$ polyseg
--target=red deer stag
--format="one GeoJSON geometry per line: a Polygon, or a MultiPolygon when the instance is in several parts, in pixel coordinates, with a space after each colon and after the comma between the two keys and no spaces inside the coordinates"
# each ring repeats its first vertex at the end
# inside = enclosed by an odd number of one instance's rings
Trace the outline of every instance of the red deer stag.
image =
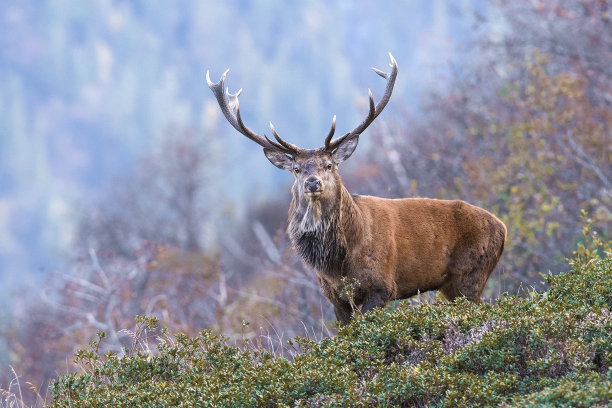
{"type": "Polygon", "coordinates": [[[288,234],[295,249],[316,272],[323,292],[333,305],[337,319],[346,323],[351,319],[352,309],[351,304],[342,293],[347,282],[356,281],[360,283],[353,291],[353,303],[364,313],[378,307],[384,307],[391,300],[408,298],[420,292],[438,289],[450,300],[462,295],[479,304],[485,284],[503,252],[506,233],[505,224],[488,211],[459,200],[442,200],[422,198],[387,199],[371,196],[351,195],[345,187],[337,170],[339,164],[349,158],[356,148],[360,135],[382,111],[390,99],[398,70],[397,64],[391,54],[391,73],[385,73],[374,68],[375,72],[387,81],[385,93],[376,105],[370,90],[369,97],[369,111],[365,119],[353,130],[334,140],[335,116],[323,147],[312,150],[302,149],[282,139],[270,123],[271,130],[275,140],[256,134],[242,122],[238,99],[240,93],[223,95],[227,70],[218,83],[212,83],[207,71],[207,82],[215,96],[225,117],[236,130],[261,146],[266,157],[278,168],[291,171],[295,178],[289,212],[288,234]]]}

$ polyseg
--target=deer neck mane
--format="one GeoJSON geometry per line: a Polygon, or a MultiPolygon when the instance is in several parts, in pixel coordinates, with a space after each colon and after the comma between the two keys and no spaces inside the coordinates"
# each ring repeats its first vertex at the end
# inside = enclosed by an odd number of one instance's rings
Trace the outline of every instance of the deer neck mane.
{"type": "Polygon", "coordinates": [[[334,274],[340,273],[350,245],[347,237],[354,238],[356,233],[361,232],[354,224],[357,219],[355,215],[357,208],[350,194],[342,184],[334,197],[311,201],[306,199],[294,187],[292,200],[289,215],[289,221],[288,232],[293,245],[297,251],[307,263],[318,271],[334,274]]]}

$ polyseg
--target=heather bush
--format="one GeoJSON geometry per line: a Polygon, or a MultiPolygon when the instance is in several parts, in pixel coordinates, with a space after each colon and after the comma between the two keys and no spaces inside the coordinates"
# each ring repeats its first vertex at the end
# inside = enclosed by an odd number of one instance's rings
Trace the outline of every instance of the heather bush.
{"type": "Polygon", "coordinates": [[[576,253],[570,272],[545,277],[551,287],[545,292],[531,292],[525,297],[503,294],[495,304],[474,304],[464,299],[448,302],[399,303],[386,310],[377,310],[357,317],[349,324],[339,328],[337,336],[317,342],[298,337],[284,344],[282,351],[275,355],[259,347],[234,347],[224,337],[206,329],[194,338],[158,329],[155,318],[139,317],[133,345],[122,352],[99,352],[104,333],[75,356],[81,372],[60,377],[52,386],[52,407],[124,406],[279,407],[388,406],[604,406],[612,400],[612,256],[593,246],[593,240],[588,240],[582,248],[590,248],[590,258],[576,253]],[[152,351],[147,344],[152,335],[156,337],[157,349],[152,351]]]}

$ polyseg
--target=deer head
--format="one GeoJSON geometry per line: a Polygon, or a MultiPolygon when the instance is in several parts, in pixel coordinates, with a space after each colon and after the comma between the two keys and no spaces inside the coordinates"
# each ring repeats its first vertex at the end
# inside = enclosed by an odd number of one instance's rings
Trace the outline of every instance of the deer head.
{"type": "Polygon", "coordinates": [[[316,149],[303,149],[282,139],[277,133],[274,127],[270,122],[272,134],[275,140],[257,134],[243,124],[240,112],[238,99],[243,89],[231,95],[225,87],[225,82],[229,69],[225,71],[218,83],[213,83],[207,70],[207,82],[214,94],[225,117],[234,128],[245,136],[263,147],[264,153],[270,162],[280,169],[289,170],[295,176],[294,194],[308,202],[330,199],[337,196],[341,183],[337,170],[338,165],[350,157],[357,146],[360,134],[371,124],[382,111],[390,99],[398,70],[397,63],[389,52],[391,72],[386,73],[374,68],[376,73],[387,80],[385,93],[376,105],[371,91],[369,91],[369,111],[367,116],[356,128],[340,137],[333,140],[336,122],[336,117],[333,118],[331,129],[325,140],[324,146],[316,149]]]}

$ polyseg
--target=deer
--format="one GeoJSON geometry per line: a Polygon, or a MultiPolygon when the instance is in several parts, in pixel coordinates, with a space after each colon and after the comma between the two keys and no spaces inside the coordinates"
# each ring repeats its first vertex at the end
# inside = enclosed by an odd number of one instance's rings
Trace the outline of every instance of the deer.
{"type": "Polygon", "coordinates": [[[347,324],[355,313],[366,313],[376,308],[384,308],[393,300],[406,299],[427,291],[438,290],[450,301],[462,296],[476,303],[481,303],[483,290],[502,254],[507,233],[505,224],[489,211],[460,200],[446,200],[426,198],[409,198],[393,199],[349,193],[338,172],[338,166],[349,158],[356,149],[360,136],[381,113],[390,99],[398,72],[397,62],[389,52],[391,72],[372,69],[386,81],[385,93],[376,104],[369,89],[369,110],[364,120],[354,129],[335,139],[336,115],[322,147],[314,149],[303,149],[281,138],[270,121],[270,127],[274,140],[257,134],[243,124],[238,101],[242,88],[233,95],[224,87],[229,70],[223,73],[219,82],[213,83],[207,70],[206,78],[224,116],[237,131],[262,147],[264,155],[275,167],[292,172],[295,180],[291,189],[292,197],[288,214],[287,232],[293,247],[307,265],[314,269],[324,295],[332,303],[337,321],[347,324]],[[347,282],[358,282],[347,297],[347,282]]]}

